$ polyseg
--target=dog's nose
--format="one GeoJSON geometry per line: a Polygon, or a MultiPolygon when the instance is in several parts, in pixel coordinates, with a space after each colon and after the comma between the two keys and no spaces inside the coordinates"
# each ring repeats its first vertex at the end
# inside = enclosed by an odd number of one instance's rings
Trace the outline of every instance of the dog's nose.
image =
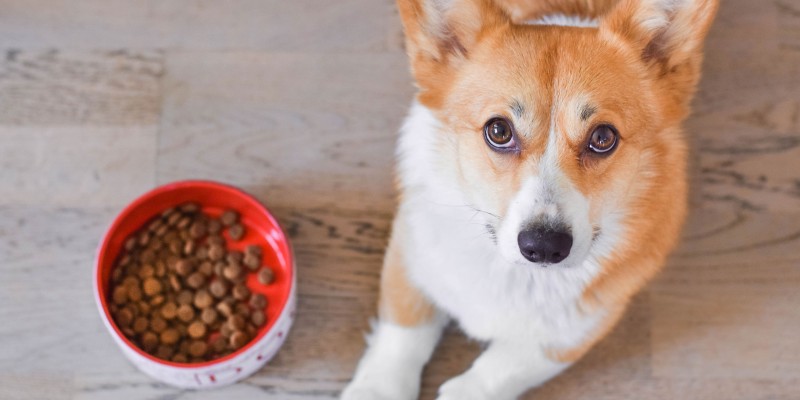
{"type": "Polygon", "coordinates": [[[562,232],[546,229],[530,229],[521,231],[518,236],[518,245],[523,256],[529,261],[539,263],[550,263],[555,264],[561,262],[569,255],[573,241],[571,234],[567,232],[562,232]]]}

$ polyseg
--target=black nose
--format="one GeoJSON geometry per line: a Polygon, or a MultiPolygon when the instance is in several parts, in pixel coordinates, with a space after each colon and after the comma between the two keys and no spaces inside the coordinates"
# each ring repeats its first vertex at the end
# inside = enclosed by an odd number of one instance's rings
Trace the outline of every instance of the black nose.
{"type": "Polygon", "coordinates": [[[571,234],[567,232],[562,232],[546,229],[531,229],[521,231],[518,236],[518,245],[523,256],[529,261],[539,263],[550,263],[554,264],[562,261],[569,255],[573,240],[571,234]]]}

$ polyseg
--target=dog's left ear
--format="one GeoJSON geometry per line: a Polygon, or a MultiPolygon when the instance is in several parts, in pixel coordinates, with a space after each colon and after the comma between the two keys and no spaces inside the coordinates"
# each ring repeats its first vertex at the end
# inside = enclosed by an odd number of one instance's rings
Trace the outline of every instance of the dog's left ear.
{"type": "Polygon", "coordinates": [[[678,65],[697,55],[702,49],[702,44],[718,8],[718,0],[623,0],[601,21],[601,27],[612,31],[631,41],[641,49],[643,60],[660,62],[670,66],[678,65]]]}
{"type": "Polygon", "coordinates": [[[718,0],[622,0],[601,20],[600,28],[609,31],[627,41],[636,49],[641,58],[653,72],[660,82],[668,86],[673,95],[673,99],[684,105],[688,104],[700,74],[700,68],[702,60],[702,45],[718,8],[718,0]]]}

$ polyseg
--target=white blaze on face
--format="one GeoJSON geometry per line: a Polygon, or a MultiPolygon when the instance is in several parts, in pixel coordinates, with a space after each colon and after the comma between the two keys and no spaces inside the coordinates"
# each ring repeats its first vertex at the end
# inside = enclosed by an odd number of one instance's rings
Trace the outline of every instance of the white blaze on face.
{"type": "Polygon", "coordinates": [[[529,175],[524,179],[520,189],[512,199],[507,209],[507,213],[498,231],[498,244],[502,257],[508,261],[519,264],[533,264],[522,256],[518,243],[518,235],[523,230],[533,228],[538,224],[557,225],[567,230],[573,236],[573,243],[569,256],[558,264],[559,267],[573,267],[583,263],[591,246],[593,230],[589,217],[589,202],[575,187],[565,174],[558,167],[560,154],[557,134],[551,132],[544,155],[531,166],[529,175]]]}

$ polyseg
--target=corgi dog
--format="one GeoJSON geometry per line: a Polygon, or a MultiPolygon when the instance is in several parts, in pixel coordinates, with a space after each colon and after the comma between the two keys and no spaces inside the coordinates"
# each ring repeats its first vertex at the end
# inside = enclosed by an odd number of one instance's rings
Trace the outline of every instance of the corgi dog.
{"type": "Polygon", "coordinates": [[[345,400],[417,399],[422,370],[435,348],[445,325],[453,320],[471,338],[487,343],[484,351],[466,372],[447,381],[438,391],[438,400],[513,399],[566,369],[608,333],[624,312],[628,302],[661,268],[678,239],[687,208],[687,147],[681,128],[701,72],[702,44],[718,7],[717,0],[398,0],[412,72],[419,89],[399,137],[397,170],[400,200],[382,270],[377,321],[353,378],[340,397],[345,400]]]}

